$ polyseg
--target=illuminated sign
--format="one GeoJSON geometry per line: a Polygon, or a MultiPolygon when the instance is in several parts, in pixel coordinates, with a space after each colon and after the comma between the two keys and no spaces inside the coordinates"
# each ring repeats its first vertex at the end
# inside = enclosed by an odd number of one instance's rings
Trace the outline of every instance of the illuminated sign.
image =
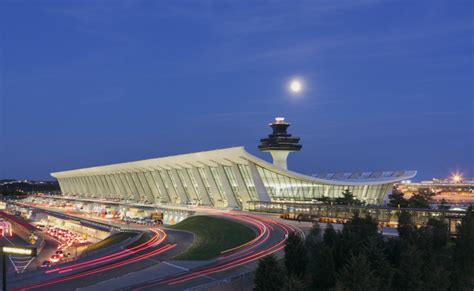
{"type": "Polygon", "coordinates": [[[8,246],[3,246],[2,248],[2,252],[5,254],[15,255],[26,256],[33,256],[33,257],[37,255],[37,249],[35,248],[28,247],[8,246]]]}

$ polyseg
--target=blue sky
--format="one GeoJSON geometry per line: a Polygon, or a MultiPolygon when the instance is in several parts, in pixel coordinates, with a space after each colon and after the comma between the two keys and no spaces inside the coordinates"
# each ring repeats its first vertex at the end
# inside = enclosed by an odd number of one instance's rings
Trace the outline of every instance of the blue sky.
{"type": "Polygon", "coordinates": [[[375,0],[279,1],[38,1],[0,0],[0,177],[46,179],[54,171],[241,145],[261,157],[270,157],[257,151],[258,140],[269,133],[268,123],[276,116],[284,116],[292,125],[289,130],[302,138],[303,150],[290,156],[289,168],[306,173],[342,171],[415,169],[419,171],[417,180],[448,176],[455,170],[474,177],[473,64],[473,1],[379,1],[375,0]],[[304,93],[296,97],[288,93],[287,82],[296,75],[305,81],[304,93]]]}

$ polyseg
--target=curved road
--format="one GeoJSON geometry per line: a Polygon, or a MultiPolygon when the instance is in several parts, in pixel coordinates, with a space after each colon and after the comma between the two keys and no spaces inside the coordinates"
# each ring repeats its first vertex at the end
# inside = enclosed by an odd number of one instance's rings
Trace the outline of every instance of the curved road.
{"type": "Polygon", "coordinates": [[[258,235],[255,239],[243,245],[225,252],[214,260],[202,262],[169,261],[176,255],[188,248],[192,242],[194,236],[190,233],[157,228],[149,228],[154,234],[151,239],[140,244],[130,249],[120,250],[95,259],[82,260],[38,272],[37,276],[29,276],[28,280],[19,280],[9,285],[20,290],[73,290],[77,289],[86,290],[155,290],[160,289],[173,290],[180,290],[199,285],[206,284],[224,278],[255,269],[259,259],[270,254],[276,253],[283,249],[288,233],[294,231],[300,231],[292,226],[275,219],[243,212],[213,212],[212,214],[235,220],[248,225],[257,230],[258,235]]]}

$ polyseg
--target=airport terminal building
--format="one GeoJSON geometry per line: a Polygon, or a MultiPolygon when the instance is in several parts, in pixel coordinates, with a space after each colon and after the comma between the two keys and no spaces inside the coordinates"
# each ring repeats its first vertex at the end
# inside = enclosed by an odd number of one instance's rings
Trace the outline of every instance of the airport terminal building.
{"type": "Polygon", "coordinates": [[[220,208],[230,208],[247,209],[246,204],[252,201],[273,202],[277,201],[296,202],[311,202],[318,198],[325,197],[334,198],[342,196],[344,190],[349,189],[355,197],[369,204],[382,204],[386,195],[391,192],[394,183],[410,179],[416,175],[416,171],[402,171],[338,173],[315,175],[310,176],[287,170],[286,161],[289,153],[300,150],[299,138],[287,133],[288,124],[282,118],[278,118],[271,125],[273,133],[261,140],[259,150],[271,152],[273,159],[273,165],[249,153],[242,147],[237,147],[129,162],[53,173],[51,175],[58,180],[63,194],[84,198],[101,199],[133,203],[141,203],[163,205],[199,205],[220,208]]]}

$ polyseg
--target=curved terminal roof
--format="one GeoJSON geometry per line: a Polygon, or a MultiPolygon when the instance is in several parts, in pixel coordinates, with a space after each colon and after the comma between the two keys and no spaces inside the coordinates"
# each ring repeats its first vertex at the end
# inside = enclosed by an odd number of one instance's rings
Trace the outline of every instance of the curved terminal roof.
{"type": "Polygon", "coordinates": [[[370,172],[338,173],[315,175],[311,176],[280,168],[247,152],[244,147],[231,147],[233,148],[220,149],[194,153],[163,157],[131,162],[114,164],[52,173],[51,175],[56,178],[62,178],[80,176],[112,173],[121,172],[137,172],[145,170],[153,170],[159,168],[170,169],[175,168],[213,166],[220,164],[232,166],[232,163],[243,164],[250,162],[254,163],[269,170],[291,177],[309,182],[334,185],[368,185],[394,183],[412,178],[416,175],[417,171],[402,171],[370,172]]]}

